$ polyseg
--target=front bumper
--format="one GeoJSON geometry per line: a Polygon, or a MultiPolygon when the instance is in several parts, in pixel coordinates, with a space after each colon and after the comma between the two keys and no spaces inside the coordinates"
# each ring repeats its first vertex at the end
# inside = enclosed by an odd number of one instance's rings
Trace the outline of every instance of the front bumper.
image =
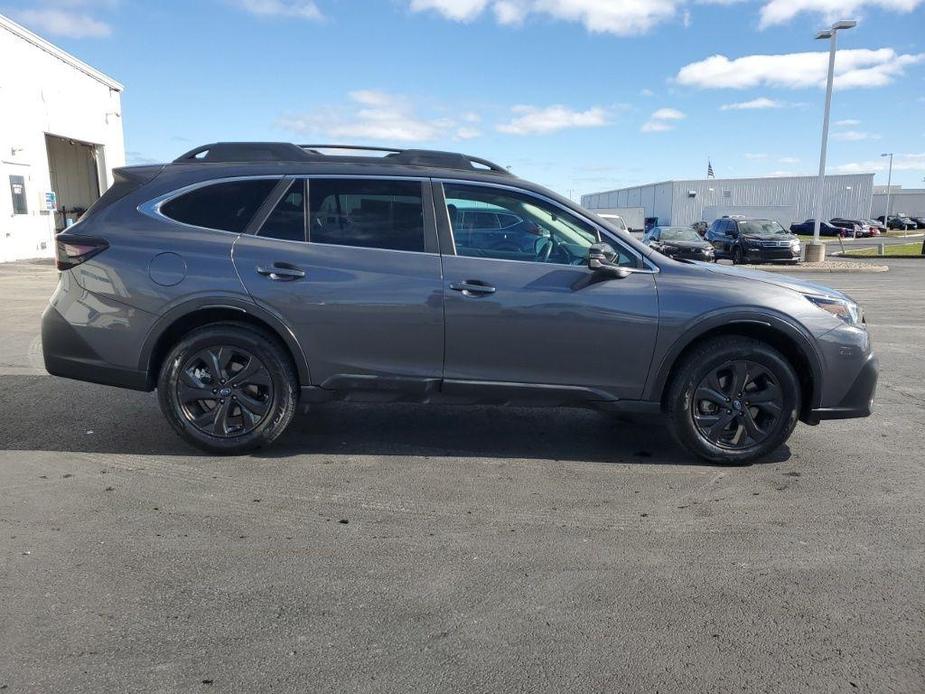
{"type": "Polygon", "coordinates": [[[839,403],[833,407],[820,407],[811,410],[807,419],[809,424],[815,424],[822,420],[856,418],[871,416],[873,409],[873,403],[879,372],[879,360],[875,355],[870,354],[852,384],[839,403]]]}
{"type": "Polygon", "coordinates": [[[748,261],[765,262],[790,262],[799,261],[801,256],[801,251],[790,246],[785,247],[747,247],[743,248],[744,254],[748,261]]]}

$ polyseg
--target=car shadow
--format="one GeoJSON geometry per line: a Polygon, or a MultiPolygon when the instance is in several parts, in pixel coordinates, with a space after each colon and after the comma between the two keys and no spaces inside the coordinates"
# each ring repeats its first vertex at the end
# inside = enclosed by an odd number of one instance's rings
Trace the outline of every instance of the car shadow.
{"type": "MultiPolygon", "coordinates": [[[[304,454],[505,458],[624,464],[706,465],[675,444],[660,420],[652,417],[619,418],[609,414],[586,409],[408,404],[330,403],[313,407],[308,415],[298,415],[281,438],[271,447],[250,454],[255,459],[276,461],[304,454]]],[[[143,393],[37,375],[0,375],[0,450],[27,450],[165,456],[209,456],[181,441],[162,416],[155,393],[143,393]]],[[[791,455],[786,445],[760,462],[771,463],[786,461],[791,455]]]]}

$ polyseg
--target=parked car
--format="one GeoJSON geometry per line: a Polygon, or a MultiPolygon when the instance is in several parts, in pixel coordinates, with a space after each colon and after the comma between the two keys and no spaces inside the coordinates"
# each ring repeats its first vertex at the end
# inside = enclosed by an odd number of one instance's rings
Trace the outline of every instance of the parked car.
{"type": "Polygon", "coordinates": [[[862,220],[869,225],[873,229],[877,230],[881,235],[887,233],[887,227],[881,222],[876,220],[870,219],[862,220]]]}
{"type": "MultiPolygon", "coordinates": [[[[382,157],[329,154],[287,143],[219,143],[195,148],[168,165],[118,168],[114,184],[80,221],[55,239],[60,280],[41,321],[45,368],[54,375],[156,393],[167,422],[188,442],[214,454],[240,454],[271,443],[285,431],[297,409],[334,400],[506,403],[588,406],[616,413],[636,412],[663,419],[681,444],[706,460],[738,464],[770,453],[788,439],[796,423],[870,415],[878,368],[859,305],[841,292],[790,278],[712,264],[678,262],[609,227],[567,199],[484,160],[446,152],[395,150],[382,157]],[[531,247],[498,248],[489,233],[466,236],[458,211],[482,209],[540,228],[531,247]]],[[[789,235],[765,222],[748,221],[741,234],[784,240],[791,249],[789,235]]]]}
{"type": "MultiPolygon", "coordinates": [[[[889,220],[886,224],[889,229],[905,231],[912,230],[917,228],[917,224],[913,221],[903,215],[890,215],[889,220]]],[[[884,223],[884,216],[882,215],[877,218],[877,220],[884,223]]]]}
{"type": "Polygon", "coordinates": [[[800,241],[774,220],[760,219],[751,219],[739,216],[730,216],[715,220],[704,238],[713,245],[716,258],[730,258],[736,264],[746,263],[779,262],[799,263],[801,255],[800,241]]]}
{"type": "Polygon", "coordinates": [[[917,224],[917,229],[925,229],[925,216],[913,216],[908,218],[917,224]]]}
{"type": "Polygon", "coordinates": [[[863,220],[853,220],[842,218],[832,218],[829,222],[835,226],[847,228],[854,228],[854,237],[867,238],[879,235],[879,230],[863,220]]]}
{"type": "MultiPolygon", "coordinates": [[[[837,225],[824,221],[820,222],[820,236],[845,237],[854,236],[854,229],[837,225]]],[[[814,235],[814,219],[808,219],[804,222],[791,224],[790,231],[795,234],[810,235],[814,235]]]]}
{"type": "Polygon", "coordinates": [[[711,262],[715,260],[713,247],[711,243],[705,240],[691,228],[687,227],[657,226],[645,234],[643,238],[643,243],[663,254],[676,259],[685,259],[711,262]]]}

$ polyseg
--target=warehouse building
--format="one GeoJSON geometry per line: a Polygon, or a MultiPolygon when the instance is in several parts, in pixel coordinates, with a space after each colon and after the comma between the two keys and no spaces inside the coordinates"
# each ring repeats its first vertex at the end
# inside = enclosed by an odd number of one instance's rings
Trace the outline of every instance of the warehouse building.
{"type": "Polygon", "coordinates": [[[0,14],[0,88],[0,261],[53,256],[53,234],[73,223],[112,183],[112,168],[124,165],[125,158],[121,110],[122,85],[0,14]]]}
{"type": "MultiPolygon", "coordinates": [[[[905,189],[900,185],[889,186],[889,204],[890,214],[904,214],[912,216],[925,216],[925,189],[905,189]]],[[[872,213],[875,217],[884,215],[887,205],[887,186],[876,186],[873,195],[872,213]]]]}
{"type": "MultiPolygon", "coordinates": [[[[645,218],[657,218],[657,223],[685,226],[701,220],[709,222],[724,215],[738,214],[755,217],[775,219],[787,229],[794,222],[801,222],[814,216],[813,205],[818,178],[813,176],[724,179],[675,180],[584,195],[581,199],[582,206],[591,210],[619,210],[643,208],[645,218]]],[[[824,219],[839,217],[857,219],[871,217],[874,174],[832,175],[826,177],[822,215],[824,219]]]]}

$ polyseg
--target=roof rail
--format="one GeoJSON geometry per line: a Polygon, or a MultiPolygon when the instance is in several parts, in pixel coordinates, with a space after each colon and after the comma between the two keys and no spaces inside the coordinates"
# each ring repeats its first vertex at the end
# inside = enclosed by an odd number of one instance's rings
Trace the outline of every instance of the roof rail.
{"type": "Polygon", "coordinates": [[[509,170],[485,159],[451,152],[419,149],[402,149],[374,146],[323,144],[298,145],[278,142],[221,142],[201,146],[193,149],[177,158],[173,163],[211,163],[268,162],[272,161],[283,162],[319,161],[340,159],[361,162],[390,163],[413,166],[426,166],[462,170],[485,170],[510,176],[509,170]],[[371,157],[325,154],[319,150],[349,150],[359,152],[386,152],[385,157],[371,157]]]}

